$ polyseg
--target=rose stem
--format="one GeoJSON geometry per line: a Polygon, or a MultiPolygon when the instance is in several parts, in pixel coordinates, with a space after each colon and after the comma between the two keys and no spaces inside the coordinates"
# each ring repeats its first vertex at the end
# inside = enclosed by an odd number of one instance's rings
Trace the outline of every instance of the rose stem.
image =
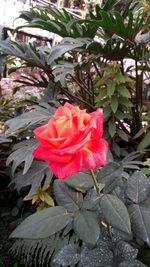
{"type": "Polygon", "coordinates": [[[100,190],[99,185],[96,178],[95,174],[93,170],[90,170],[91,175],[93,180],[94,185],[96,189],[97,194],[100,194],[100,190]]]}

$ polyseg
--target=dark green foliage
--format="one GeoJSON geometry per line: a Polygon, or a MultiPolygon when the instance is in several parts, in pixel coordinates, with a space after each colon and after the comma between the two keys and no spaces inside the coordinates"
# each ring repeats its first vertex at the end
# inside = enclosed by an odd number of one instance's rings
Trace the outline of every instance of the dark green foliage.
{"type": "Polygon", "coordinates": [[[39,211],[29,216],[12,232],[11,237],[18,238],[15,242],[12,251],[19,259],[29,266],[43,267],[48,266],[54,267],[65,266],[87,267],[106,266],[113,267],[146,266],[138,260],[138,249],[150,246],[150,184],[147,176],[139,171],[141,162],[138,158],[145,156],[139,152],[128,153],[137,147],[144,148],[149,146],[149,125],[141,131],[143,119],[149,121],[148,109],[144,104],[142,89],[143,79],[145,71],[149,69],[148,58],[147,36],[141,40],[141,34],[145,28],[145,18],[140,11],[136,10],[137,5],[129,1],[120,8],[121,1],[108,0],[100,6],[96,6],[95,12],[89,14],[86,19],[79,19],[64,10],[62,11],[52,8],[38,10],[22,11],[20,18],[25,19],[26,23],[23,27],[39,28],[59,35],[64,39],[54,47],[37,47],[7,40],[0,42],[1,54],[22,58],[24,66],[32,68],[39,67],[44,73],[37,82],[34,78],[28,77],[24,84],[29,85],[34,84],[48,89],[43,98],[44,103],[39,102],[36,106],[30,106],[29,111],[7,121],[6,125],[12,132],[9,139],[2,139],[2,142],[13,140],[13,135],[17,136],[19,143],[15,144],[7,160],[7,164],[12,164],[12,173],[14,177],[11,183],[19,192],[30,187],[29,195],[34,194],[40,186],[45,191],[49,186],[56,206],[39,211]],[[90,174],[86,172],[80,172],[64,181],[56,180],[47,166],[47,162],[33,160],[32,151],[36,145],[33,135],[34,128],[48,122],[58,105],[67,101],[90,111],[100,107],[104,109],[105,133],[111,150],[115,155],[115,160],[110,156],[106,166],[95,172],[100,189],[100,194],[96,193],[90,174]],[[125,68],[124,59],[134,59],[135,65],[125,68]],[[142,117],[143,111],[148,117],[142,117]]]}

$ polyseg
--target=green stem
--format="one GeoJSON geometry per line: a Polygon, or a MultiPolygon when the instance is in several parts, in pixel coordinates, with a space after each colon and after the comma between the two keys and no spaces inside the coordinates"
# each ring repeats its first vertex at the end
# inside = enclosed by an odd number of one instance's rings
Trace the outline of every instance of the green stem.
{"type": "Polygon", "coordinates": [[[94,185],[96,189],[97,194],[100,194],[100,188],[96,178],[95,174],[93,170],[90,170],[91,175],[93,180],[94,185]]]}

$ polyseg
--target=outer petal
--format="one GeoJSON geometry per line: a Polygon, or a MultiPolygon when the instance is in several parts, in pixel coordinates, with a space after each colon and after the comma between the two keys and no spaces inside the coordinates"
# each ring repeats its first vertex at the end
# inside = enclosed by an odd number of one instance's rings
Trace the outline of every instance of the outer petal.
{"type": "Polygon", "coordinates": [[[65,164],[63,163],[59,163],[50,161],[49,163],[49,167],[55,175],[57,178],[58,176],[58,178],[63,180],[72,175],[80,171],[81,167],[81,154],[79,153],[75,155],[72,158],[72,160],[65,164]]]}
{"type": "Polygon", "coordinates": [[[108,144],[106,140],[104,139],[100,139],[99,141],[95,142],[92,139],[88,144],[88,146],[84,147],[81,153],[82,155],[82,168],[87,169],[95,169],[99,167],[104,165],[106,161],[108,149],[108,144]]]}
{"type": "Polygon", "coordinates": [[[44,147],[41,145],[39,145],[32,153],[33,156],[38,159],[51,161],[51,160],[55,162],[59,162],[64,164],[71,160],[72,159],[72,155],[67,154],[63,155],[63,156],[58,153],[60,152],[56,150],[56,153],[52,153],[52,150],[48,148],[44,147]]]}
{"type": "Polygon", "coordinates": [[[91,119],[95,120],[96,124],[96,127],[92,127],[95,128],[92,132],[93,138],[101,138],[103,134],[103,113],[102,109],[98,108],[100,109],[98,109],[94,112],[90,113],[91,117],[91,119]]]}

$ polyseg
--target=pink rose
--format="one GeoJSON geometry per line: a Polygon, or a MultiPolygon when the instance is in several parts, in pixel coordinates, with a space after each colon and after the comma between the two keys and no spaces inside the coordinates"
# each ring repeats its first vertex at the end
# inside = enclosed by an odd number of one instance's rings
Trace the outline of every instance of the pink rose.
{"type": "Polygon", "coordinates": [[[38,147],[33,151],[33,156],[38,159],[45,160],[49,161],[49,167],[57,178],[64,179],[78,172],[82,169],[91,169],[93,170],[105,164],[108,148],[108,144],[106,140],[102,138],[103,132],[103,116],[102,109],[97,109],[96,111],[89,114],[84,110],[80,110],[79,106],[74,106],[68,103],[63,106],[58,108],[53,117],[49,121],[46,125],[39,127],[34,130],[34,133],[40,143],[38,147]]]}

